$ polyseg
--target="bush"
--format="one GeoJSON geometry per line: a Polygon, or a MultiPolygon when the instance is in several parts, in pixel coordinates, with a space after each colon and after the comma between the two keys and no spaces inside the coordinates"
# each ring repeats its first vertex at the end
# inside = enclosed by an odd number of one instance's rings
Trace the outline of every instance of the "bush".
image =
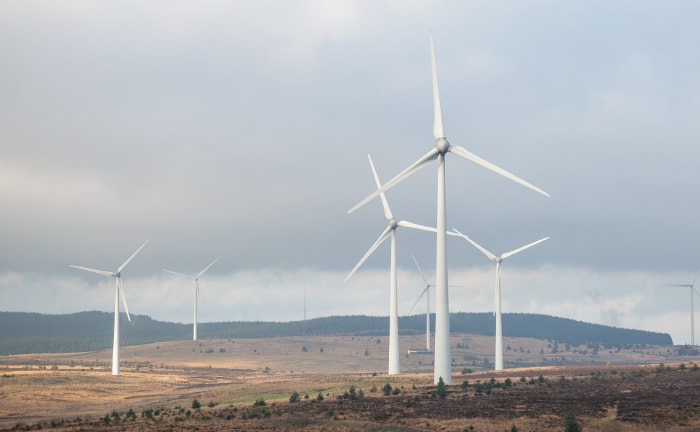
{"type": "Polygon", "coordinates": [[[446,386],[442,377],[439,377],[439,380],[437,386],[436,392],[437,396],[441,399],[445,399],[446,395],[446,386]]]}
{"type": "Polygon", "coordinates": [[[192,406],[191,404],[192,409],[199,409],[201,407],[201,403],[195,398],[192,402],[192,406]]]}
{"type": "Polygon", "coordinates": [[[385,396],[391,395],[390,394],[392,390],[392,386],[388,383],[382,387],[382,391],[385,396]]]}
{"type": "Polygon", "coordinates": [[[254,402],[253,406],[266,406],[266,403],[264,399],[263,398],[259,398],[254,402]]]}
{"type": "Polygon", "coordinates": [[[296,391],[295,391],[290,395],[289,400],[289,402],[292,403],[296,403],[300,401],[300,394],[296,391]]]}
{"type": "Polygon", "coordinates": [[[566,417],[565,420],[565,432],[582,432],[583,429],[576,419],[573,413],[569,412],[566,417]]]}

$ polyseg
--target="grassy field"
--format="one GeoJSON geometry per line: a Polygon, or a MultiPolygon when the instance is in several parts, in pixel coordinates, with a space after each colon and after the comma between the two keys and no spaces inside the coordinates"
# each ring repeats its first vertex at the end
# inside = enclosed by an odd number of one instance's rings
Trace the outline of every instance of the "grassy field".
{"type": "Polygon", "coordinates": [[[401,376],[387,376],[388,338],[339,336],[165,342],[122,348],[122,375],[115,377],[110,374],[111,350],[86,353],[29,355],[0,357],[0,429],[17,430],[44,428],[59,430],[186,430],[192,428],[203,430],[392,430],[512,430],[563,430],[564,418],[570,410],[588,430],[615,431],[700,430],[700,406],[691,399],[700,397],[700,372],[695,373],[694,358],[678,357],[674,347],[653,347],[599,350],[595,353],[587,346],[566,347],[543,340],[504,338],[506,371],[493,373],[493,338],[469,335],[453,335],[453,382],[445,399],[435,398],[432,371],[432,355],[406,355],[408,347],[421,347],[425,337],[403,337],[401,343],[401,376]],[[397,394],[383,395],[382,388],[388,383],[397,394]],[[362,391],[363,398],[347,396],[351,388],[362,391]],[[300,402],[289,403],[291,393],[299,392],[300,402]],[[661,414],[666,398],[671,415],[661,414]],[[659,371],[659,363],[675,366],[659,371]],[[195,398],[202,406],[193,408],[195,398]],[[253,406],[263,399],[265,406],[253,406]],[[647,399],[654,400],[654,410],[647,399]]]}

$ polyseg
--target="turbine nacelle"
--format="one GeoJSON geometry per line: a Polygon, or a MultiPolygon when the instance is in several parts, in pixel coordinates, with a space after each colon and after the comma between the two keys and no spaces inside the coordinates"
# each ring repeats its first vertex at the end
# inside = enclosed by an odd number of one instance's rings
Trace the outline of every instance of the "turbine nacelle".
{"type": "Polygon", "coordinates": [[[445,137],[438,137],[437,139],[436,137],[435,148],[438,153],[443,155],[445,154],[449,151],[450,145],[450,144],[445,137]]]}

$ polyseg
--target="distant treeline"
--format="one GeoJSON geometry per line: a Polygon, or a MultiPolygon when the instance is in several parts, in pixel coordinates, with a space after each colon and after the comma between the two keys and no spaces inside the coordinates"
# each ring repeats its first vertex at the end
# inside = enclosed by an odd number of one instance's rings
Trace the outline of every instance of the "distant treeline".
{"type": "MultiPolygon", "coordinates": [[[[112,313],[92,311],[63,315],[52,315],[17,312],[0,312],[0,355],[54,352],[85,352],[109,348],[112,344],[114,317],[112,313]]],[[[638,330],[624,329],[538,314],[521,314],[505,313],[503,317],[503,336],[537,338],[575,345],[598,343],[611,346],[648,345],[673,345],[669,334],[638,330]]],[[[293,322],[234,322],[198,323],[198,335],[202,338],[262,338],[283,336],[346,335],[388,335],[389,317],[353,316],[334,316],[293,322]]],[[[173,340],[186,340],[192,338],[192,325],[157,321],[142,315],[132,315],[130,323],[122,313],[121,318],[120,335],[122,345],[135,345],[173,340]]],[[[492,313],[451,313],[450,318],[451,332],[490,335],[495,334],[495,321],[492,313]]],[[[399,318],[400,333],[404,335],[425,334],[425,314],[399,318]]],[[[431,326],[433,330],[435,315],[431,314],[431,326]]]]}

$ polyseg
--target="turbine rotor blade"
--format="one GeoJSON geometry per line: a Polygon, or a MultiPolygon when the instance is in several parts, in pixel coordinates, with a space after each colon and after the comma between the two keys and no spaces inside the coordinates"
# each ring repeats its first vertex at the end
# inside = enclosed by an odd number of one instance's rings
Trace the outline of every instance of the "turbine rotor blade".
{"type": "Polygon", "coordinates": [[[118,288],[120,298],[121,297],[125,310],[128,320],[131,321],[127,303],[125,293],[121,283],[121,278],[119,277],[115,277],[118,288]]]}
{"type": "Polygon", "coordinates": [[[98,274],[109,277],[114,277],[115,275],[113,272],[109,271],[95,269],[86,267],[71,265],[68,266],[70,267],[98,274]]]}
{"type": "Polygon", "coordinates": [[[493,261],[497,261],[499,259],[495,255],[477,243],[467,236],[465,235],[455,228],[453,228],[454,232],[465,239],[469,242],[475,247],[479,250],[491,260],[493,261]]]}
{"type": "Polygon", "coordinates": [[[426,286],[426,290],[429,285],[429,284],[422,270],[415,257],[413,253],[411,253],[412,258],[418,270],[420,275],[424,282],[426,286]]]}
{"type": "Polygon", "coordinates": [[[696,281],[700,275],[700,269],[699,269],[695,276],[695,277],[692,282],[692,283],[690,284],[694,286],[696,281]]]}
{"type": "Polygon", "coordinates": [[[199,279],[212,265],[218,261],[221,257],[218,257],[207,266],[195,276],[195,280],[199,279]]]}
{"type": "Polygon", "coordinates": [[[422,298],[424,296],[428,289],[428,286],[426,286],[423,290],[419,296],[416,301],[410,309],[408,313],[409,316],[413,310],[418,303],[422,298]]]}
{"type": "Polygon", "coordinates": [[[391,226],[387,226],[385,229],[374,243],[356,265],[344,280],[345,281],[349,280],[349,279],[357,270],[371,255],[389,236],[391,234],[392,228],[391,226]]]}
{"type": "Polygon", "coordinates": [[[121,272],[138,253],[150,242],[150,238],[145,242],[118,268],[116,273],[121,273],[121,272]]]}
{"type": "Polygon", "coordinates": [[[189,275],[184,274],[173,271],[167,269],[163,269],[163,271],[176,275],[182,277],[189,279],[193,279],[194,280],[195,278],[189,275]]]}
{"type": "Polygon", "coordinates": [[[484,159],[477,156],[460,146],[449,146],[448,151],[467,160],[471,161],[503,176],[530,189],[547,197],[551,197],[548,193],[526,181],[484,159]]]}
{"type": "Polygon", "coordinates": [[[549,237],[546,237],[526,245],[519,248],[503,254],[501,256],[502,259],[505,259],[520,252],[529,248],[545,241],[549,239],[549,237]]]}
{"type": "Polygon", "coordinates": [[[436,59],[432,34],[431,32],[430,37],[431,56],[432,72],[433,95],[434,103],[434,139],[444,138],[445,136],[441,111],[440,99],[438,83],[437,72],[436,59]]]}
{"type": "Polygon", "coordinates": [[[434,147],[426,154],[403,171],[387,182],[383,186],[366,197],[349,210],[346,212],[349,214],[353,212],[382,193],[386,191],[417,171],[418,170],[437,158],[439,153],[434,147]]]}
{"type": "Polygon", "coordinates": [[[413,223],[408,221],[401,220],[397,222],[397,225],[401,227],[408,228],[430,232],[436,233],[437,232],[436,228],[426,226],[418,224],[413,223]]]}
{"type": "MultiPolygon", "coordinates": [[[[386,219],[389,220],[393,219],[393,216],[386,198],[384,192],[382,192],[378,195],[380,195],[385,216],[386,219]]],[[[368,153],[368,159],[378,191],[382,186],[370,155],[368,153]]]]}

